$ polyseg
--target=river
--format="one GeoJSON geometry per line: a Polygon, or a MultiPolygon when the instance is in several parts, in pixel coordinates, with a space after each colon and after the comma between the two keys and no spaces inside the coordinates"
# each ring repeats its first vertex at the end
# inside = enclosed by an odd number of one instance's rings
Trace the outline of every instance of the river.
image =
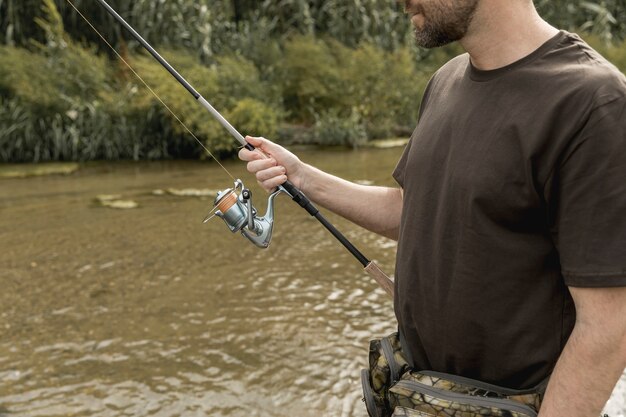
{"type": "MultiPolygon", "coordinates": [[[[366,366],[368,339],[393,332],[395,325],[391,300],[363,272],[359,264],[319,224],[284,196],[277,199],[274,238],[269,250],[258,249],[238,235],[231,234],[220,219],[201,224],[212,203],[211,191],[232,187],[232,179],[213,162],[162,162],[154,163],[87,163],[71,175],[0,179],[0,416],[300,416],[365,417],[358,371],[366,366]],[[103,208],[101,201],[129,200],[138,206],[132,209],[103,208]]],[[[307,150],[299,153],[304,160],[345,178],[368,184],[394,185],[390,175],[402,148],[357,150],[307,150]]],[[[396,243],[363,230],[330,213],[327,217],[386,272],[393,272],[396,243]]],[[[235,160],[224,163],[233,176],[248,180],[257,208],[264,213],[266,196],[251,179],[243,164],[235,160]]]]}

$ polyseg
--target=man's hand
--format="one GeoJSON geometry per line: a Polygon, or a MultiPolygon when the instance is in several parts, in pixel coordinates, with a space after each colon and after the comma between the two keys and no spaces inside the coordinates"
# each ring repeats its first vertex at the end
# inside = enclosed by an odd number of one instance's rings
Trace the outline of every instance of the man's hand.
{"type": "Polygon", "coordinates": [[[293,154],[284,148],[266,139],[247,136],[246,140],[257,149],[253,152],[244,148],[238,153],[241,160],[248,162],[247,170],[254,174],[260,185],[267,191],[271,191],[283,183],[288,179],[314,202],[375,233],[397,240],[399,231],[403,195],[401,189],[397,188],[370,186],[355,184],[329,174],[302,162],[293,154]]]}
{"type": "Polygon", "coordinates": [[[298,157],[284,148],[264,138],[247,136],[246,141],[255,147],[256,151],[250,151],[244,148],[239,151],[239,158],[244,161],[248,162],[247,168],[250,173],[254,174],[260,186],[270,192],[289,179],[297,188],[302,189],[304,172],[304,164],[300,161],[298,157]]]}

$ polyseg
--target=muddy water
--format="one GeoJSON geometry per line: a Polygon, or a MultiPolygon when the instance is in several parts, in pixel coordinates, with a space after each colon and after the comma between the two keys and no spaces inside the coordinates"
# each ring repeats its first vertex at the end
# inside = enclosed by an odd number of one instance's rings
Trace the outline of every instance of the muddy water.
{"type": "MultiPolygon", "coordinates": [[[[394,331],[392,303],[361,270],[360,265],[313,220],[284,196],[278,199],[275,238],[269,250],[260,250],[228,231],[218,218],[206,225],[200,224],[213,199],[208,197],[170,195],[166,190],[229,188],[231,179],[214,164],[191,162],[90,164],[68,176],[49,176],[20,179],[0,179],[0,417],[27,416],[346,416],[364,417],[358,370],[366,365],[368,339],[394,331]],[[95,199],[103,195],[118,195],[117,200],[133,200],[139,207],[125,211],[102,207],[95,199]]],[[[382,185],[394,185],[390,174],[402,150],[300,151],[301,158],[344,178],[382,185]]],[[[393,272],[395,243],[366,232],[331,214],[328,218],[386,271],[393,272]]],[[[626,374],[605,411],[613,417],[626,415],[626,374]]],[[[250,179],[240,162],[232,161],[225,165],[237,178],[250,179]]],[[[256,198],[266,195],[250,184],[256,198]]],[[[256,204],[264,212],[265,203],[256,204]]]]}
{"type": "MultiPolygon", "coordinates": [[[[231,179],[215,164],[193,162],[89,164],[71,175],[0,180],[0,416],[364,416],[358,370],[366,365],[367,341],[373,336],[386,334],[395,328],[391,301],[362,271],[360,266],[325,230],[284,196],[277,199],[275,237],[269,250],[260,250],[228,231],[218,218],[203,226],[201,221],[213,202],[211,197],[175,196],[154,191],[170,189],[217,189],[231,187],[231,179]],[[138,203],[138,209],[122,210],[100,207],[95,198],[106,193],[138,203]]],[[[302,158],[343,177],[383,185],[393,185],[390,174],[402,149],[337,151],[301,151],[302,158]]],[[[393,272],[395,243],[366,232],[331,214],[328,218],[386,271],[393,272]]],[[[241,163],[232,160],[225,165],[236,176],[250,180],[241,163]]],[[[259,209],[265,211],[265,194],[250,184],[259,209]]]]}

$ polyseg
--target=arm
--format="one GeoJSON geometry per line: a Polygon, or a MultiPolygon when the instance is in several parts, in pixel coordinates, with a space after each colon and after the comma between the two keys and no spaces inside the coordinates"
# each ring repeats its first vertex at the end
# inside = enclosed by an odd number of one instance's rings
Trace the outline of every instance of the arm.
{"type": "Polygon", "coordinates": [[[247,170],[255,175],[258,182],[265,190],[270,191],[288,179],[313,201],[339,215],[375,233],[397,240],[398,236],[402,203],[402,190],[395,188],[358,185],[331,175],[302,162],[293,154],[282,147],[266,139],[247,137],[246,140],[270,158],[266,158],[261,152],[253,152],[243,149],[238,153],[241,159],[248,162],[247,170]]]}
{"type": "Polygon", "coordinates": [[[574,329],[558,361],[548,386],[539,417],[598,417],[618,379],[626,366],[626,288],[579,288],[569,287],[575,303],[577,317],[574,329]]]}

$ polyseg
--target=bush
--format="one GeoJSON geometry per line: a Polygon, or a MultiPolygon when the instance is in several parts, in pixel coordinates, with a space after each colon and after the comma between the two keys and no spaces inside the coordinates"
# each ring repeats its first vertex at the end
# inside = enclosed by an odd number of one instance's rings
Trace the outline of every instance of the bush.
{"type": "Polygon", "coordinates": [[[279,115],[274,109],[255,99],[247,98],[238,102],[234,108],[228,112],[228,120],[244,135],[274,137],[277,132],[279,115]]]}
{"type": "Polygon", "coordinates": [[[172,133],[166,130],[146,129],[146,125],[125,115],[112,115],[100,106],[88,105],[76,108],[65,113],[50,114],[42,117],[29,110],[29,106],[22,104],[16,99],[0,99],[0,161],[5,162],[81,161],[93,160],[144,159],[163,159],[171,155],[171,145],[172,133]]]}
{"type": "MultiPolygon", "coordinates": [[[[259,72],[253,64],[241,57],[228,56],[219,58],[216,65],[209,67],[204,66],[198,59],[183,51],[165,51],[164,55],[181,74],[222,114],[237,120],[229,120],[238,131],[260,132],[269,136],[275,132],[280,109],[276,109],[279,100],[266,84],[260,80],[259,72]],[[261,100],[267,100],[269,104],[263,104],[261,100]],[[252,113],[258,111],[258,116],[252,113]]],[[[209,149],[213,153],[230,153],[237,149],[238,144],[214,118],[156,62],[147,56],[138,56],[132,60],[137,71],[180,119],[209,149]]],[[[133,100],[136,111],[141,112],[150,107],[161,108],[160,114],[169,121],[174,131],[180,135],[193,139],[189,133],[158,101],[143,85],[137,84],[138,96],[133,100]]]]}
{"type": "Polygon", "coordinates": [[[240,56],[227,55],[217,58],[217,64],[213,68],[216,75],[216,82],[218,90],[214,98],[216,104],[221,108],[231,109],[242,99],[249,98],[264,102],[279,109],[281,101],[280,90],[272,87],[267,83],[262,81],[260,72],[252,61],[246,59],[240,56]]]}
{"type": "Polygon", "coordinates": [[[298,36],[290,40],[285,45],[284,55],[280,70],[283,75],[283,86],[284,102],[287,110],[290,114],[292,121],[304,122],[310,124],[314,122],[316,114],[322,113],[328,108],[336,107],[341,105],[345,95],[337,59],[330,49],[327,43],[312,37],[298,36]]]}
{"type": "MultiPolygon", "coordinates": [[[[38,18],[37,23],[45,33],[45,43],[32,43],[37,52],[6,46],[0,47],[0,54],[7,59],[0,60],[0,95],[3,105],[0,121],[0,158],[4,161],[30,161],[112,159],[155,159],[169,156],[172,147],[167,143],[177,134],[168,127],[162,125],[160,117],[156,119],[151,102],[138,100],[138,89],[111,70],[107,58],[79,45],[67,37],[58,12],[52,0],[44,0],[44,18],[38,18]]],[[[176,153],[181,152],[181,148],[175,147],[176,153]]]]}
{"type": "MultiPolygon", "coordinates": [[[[4,115],[3,127],[8,128],[10,119],[15,125],[10,136],[21,130],[23,138],[2,150],[6,160],[80,160],[125,158],[142,159],[199,156],[205,154],[187,128],[214,154],[234,153],[238,145],[211,115],[207,113],[185,89],[150,56],[121,49],[124,57],[167,106],[172,113],[116,58],[112,61],[72,41],[66,34],[61,20],[52,0],[43,0],[46,6],[44,17],[36,20],[45,34],[45,43],[36,43],[36,52],[6,46],[0,47],[0,52],[9,59],[0,61],[0,94],[12,103],[11,111],[4,115]]],[[[349,48],[331,39],[323,40],[297,35],[282,46],[254,55],[254,62],[234,53],[216,57],[212,66],[206,66],[195,53],[181,49],[160,51],[167,60],[241,132],[272,137],[276,134],[280,120],[302,124],[307,135],[300,137],[314,143],[356,146],[368,138],[388,136],[400,125],[413,125],[420,92],[426,77],[417,70],[408,49],[400,48],[393,52],[386,52],[371,44],[362,44],[357,48],[349,48]],[[283,111],[283,103],[287,104],[288,112],[283,111]]]]}
{"type": "Polygon", "coordinates": [[[365,143],[368,139],[366,129],[359,113],[355,110],[347,117],[339,115],[337,111],[331,110],[319,116],[316,121],[313,130],[312,138],[314,143],[322,145],[335,145],[357,147],[365,143]]]}
{"type": "Polygon", "coordinates": [[[413,127],[417,120],[417,115],[422,92],[430,74],[418,70],[410,50],[402,47],[394,52],[387,52],[370,44],[362,44],[359,48],[343,50],[344,55],[342,59],[342,72],[343,84],[347,86],[345,101],[347,109],[342,112],[348,116],[354,107],[361,116],[370,139],[393,136],[398,128],[408,126],[413,127]]]}
{"type": "Polygon", "coordinates": [[[401,47],[394,52],[387,52],[371,44],[364,43],[356,48],[349,48],[333,40],[322,41],[307,37],[295,37],[286,44],[283,70],[284,76],[284,102],[290,116],[289,121],[294,123],[314,124],[317,114],[324,114],[332,109],[338,117],[352,118],[353,111],[357,112],[370,138],[386,137],[393,134],[399,127],[403,130],[415,124],[422,92],[430,73],[418,70],[410,49],[401,47]]]}
{"type": "Polygon", "coordinates": [[[0,62],[0,95],[7,97],[18,97],[23,104],[28,106],[36,113],[44,115],[53,112],[64,112],[72,108],[72,103],[97,100],[104,100],[106,95],[110,93],[108,86],[108,69],[103,58],[97,56],[75,45],[69,44],[62,47],[56,48],[56,53],[35,53],[23,49],[7,46],[0,46],[0,54],[3,58],[0,62]]]}

